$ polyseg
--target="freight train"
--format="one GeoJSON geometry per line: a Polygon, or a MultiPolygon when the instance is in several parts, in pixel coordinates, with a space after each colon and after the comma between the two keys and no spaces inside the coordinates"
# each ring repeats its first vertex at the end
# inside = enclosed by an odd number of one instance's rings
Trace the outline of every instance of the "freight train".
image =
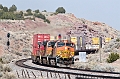
{"type": "Polygon", "coordinates": [[[33,51],[31,55],[32,61],[34,63],[45,64],[49,65],[53,65],[57,66],[58,63],[66,65],[73,64],[74,64],[74,56],[75,48],[75,44],[69,40],[61,39],[61,35],[59,33],[58,38],[60,39],[56,40],[50,40],[50,34],[35,34],[33,37],[33,51]]]}

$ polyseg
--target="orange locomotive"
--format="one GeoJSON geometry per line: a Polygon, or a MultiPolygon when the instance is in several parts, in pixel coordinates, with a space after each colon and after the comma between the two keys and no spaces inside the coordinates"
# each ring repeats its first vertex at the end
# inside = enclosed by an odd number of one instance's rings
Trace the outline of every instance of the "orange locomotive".
{"type": "Polygon", "coordinates": [[[41,49],[38,55],[36,56],[31,56],[35,58],[32,58],[33,62],[43,64],[53,65],[57,65],[57,63],[66,64],[66,65],[73,64],[74,64],[74,58],[75,44],[68,40],[63,40],[59,39],[61,40],[57,40],[49,41],[51,40],[47,41],[43,41],[43,44],[41,46],[43,45],[44,46],[44,50],[41,49]],[[41,53],[45,52],[44,53],[44,54],[41,53]]]}

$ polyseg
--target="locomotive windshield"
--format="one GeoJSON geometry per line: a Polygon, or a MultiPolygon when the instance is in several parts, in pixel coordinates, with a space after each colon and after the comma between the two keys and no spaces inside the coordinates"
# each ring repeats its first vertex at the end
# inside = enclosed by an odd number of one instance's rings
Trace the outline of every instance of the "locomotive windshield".
{"type": "Polygon", "coordinates": [[[48,47],[51,47],[51,42],[49,42],[48,45],[48,47]]]}
{"type": "Polygon", "coordinates": [[[57,45],[57,47],[60,47],[65,46],[65,43],[63,42],[58,42],[57,45]]]}
{"type": "Polygon", "coordinates": [[[66,43],[66,46],[74,47],[74,44],[72,43],[66,43]]]}
{"type": "Polygon", "coordinates": [[[48,43],[48,47],[52,47],[52,44],[54,47],[55,42],[52,42],[52,41],[48,43]]]}

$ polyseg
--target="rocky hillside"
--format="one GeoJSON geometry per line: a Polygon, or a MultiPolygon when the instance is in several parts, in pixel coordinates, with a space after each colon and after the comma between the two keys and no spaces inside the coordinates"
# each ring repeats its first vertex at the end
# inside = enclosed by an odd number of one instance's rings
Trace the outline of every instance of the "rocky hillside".
{"type": "MultiPolygon", "coordinates": [[[[14,60],[19,59],[30,56],[30,55],[32,51],[32,47],[33,35],[39,33],[48,33],[54,36],[57,36],[58,34],[62,34],[62,36],[66,35],[67,34],[71,34],[71,36],[86,36],[86,43],[90,43],[91,41],[90,39],[93,37],[100,37],[100,35],[103,39],[103,45],[104,43],[104,38],[107,37],[113,38],[113,40],[103,48],[100,52],[102,51],[102,59],[101,59],[103,63],[99,64],[98,65],[99,57],[99,52],[96,54],[91,54],[87,56],[87,61],[90,63],[75,63],[75,66],[81,68],[86,68],[98,70],[112,71],[116,71],[120,72],[120,65],[118,64],[116,64],[120,62],[120,60],[118,60],[111,65],[112,64],[105,64],[106,59],[108,56],[110,52],[120,53],[120,45],[119,40],[116,41],[116,39],[119,39],[120,32],[106,24],[98,22],[99,21],[94,22],[86,20],[87,19],[79,18],[75,17],[74,14],[69,13],[65,14],[60,14],[54,15],[56,14],[52,13],[43,12],[43,13],[50,22],[50,24],[45,22],[41,19],[40,18],[36,18],[33,20],[26,19],[24,20],[5,20],[1,19],[0,22],[0,61],[1,62],[7,65],[10,62],[14,60]],[[9,37],[10,43],[9,50],[6,44],[8,40],[7,35],[7,33],[10,33],[10,39],[9,37]],[[103,65],[103,67],[99,67],[102,65],[103,65]],[[113,67],[116,66],[118,67],[113,67]]],[[[0,62],[0,65],[4,69],[3,65],[0,62]]],[[[1,75],[3,73],[0,73],[0,77],[1,75]]],[[[3,72],[2,70],[1,72],[3,72]]]]}
{"type": "Polygon", "coordinates": [[[30,19],[22,20],[0,20],[0,35],[1,49],[0,51],[1,55],[7,52],[7,48],[6,44],[7,40],[8,40],[6,36],[8,32],[11,34],[10,41],[10,52],[15,53],[21,53],[23,54],[25,52],[32,52],[32,40],[33,34],[40,33],[48,33],[55,36],[59,34],[60,32],[63,36],[70,33],[72,37],[73,36],[81,36],[85,35],[87,39],[88,38],[87,42],[89,43],[91,40],[88,39],[93,37],[98,37],[100,36],[104,38],[106,37],[117,38],[120,34],[120,32],[116,30],[104,23],[96,22],[89,21],[82,18],[82,19],[75,17],[74,14],[69,13],[65,14],[59,14],[55,15],[52,13],[43,12],[43,13],[46,17],[46,18],[50,20],[50,24],[43,21],[43,20],[39,18],[35,18],[35,20],[28,20],[30,19]]]}

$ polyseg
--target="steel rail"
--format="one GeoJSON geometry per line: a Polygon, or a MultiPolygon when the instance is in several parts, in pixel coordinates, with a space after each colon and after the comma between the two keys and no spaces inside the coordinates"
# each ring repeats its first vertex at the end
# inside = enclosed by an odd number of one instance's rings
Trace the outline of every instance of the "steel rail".
{"type": "MultiPolygon", "coordinates": [[[[120,79],[120,76],[115,77],[117,76],[109,76],[97,75],[91,74],[79,73],[75,72],[61,71],[51,70],[47,68],[46,69],[34,67],[24,64],[24,62],[27,62],[25,61],[32,59],[30,58],[26,59],[24,59],[16,61],[16,63],[15,64],[21,67],[28,68],[29,69],[40,70],[50,72],[60,73],[65,74],[77,75],[84,76],[94,77],[103,78],[116,79],[120,79]]],[[[116,74],[120,75],[120,73],[114,72],[108,72],[102,71],[88,70],[81,69],[73,68],[68,68],[62,67],[58,67],[56,68],[63,69],[68,69],[73,70],[84,71],[89,72],[93,73],[91,72],[96,73],[101,73],[106,74],[104,73],[109,74],[107,73],[112,74],[116,74]]]]}

